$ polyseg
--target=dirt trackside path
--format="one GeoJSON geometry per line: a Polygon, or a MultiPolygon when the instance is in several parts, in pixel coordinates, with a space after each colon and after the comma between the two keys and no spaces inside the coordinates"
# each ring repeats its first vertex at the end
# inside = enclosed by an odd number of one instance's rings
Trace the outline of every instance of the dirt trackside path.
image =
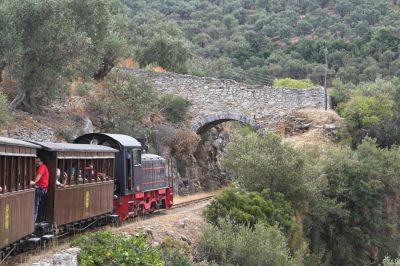
{"type": "MultiPolygon", "coordinates": [[[[138,218],[134,222],[117,228],[113,228],[112,231],[121,233],[134,234],[145,232],[153,242],[162,243],[165,238],[169,237],[180,241],[184,241],[191,245],[196,245],[201,237],[201,229],[205,222],[202,215],[205,208],[209,202],[208,200],[179,208],[161,212],[153,215],[147,218],[142,219],[138,218]]],[[[179,203],[212,195],[209,193],[203,193],[182,197],[177,197],[174,202],[179,203]]]]}

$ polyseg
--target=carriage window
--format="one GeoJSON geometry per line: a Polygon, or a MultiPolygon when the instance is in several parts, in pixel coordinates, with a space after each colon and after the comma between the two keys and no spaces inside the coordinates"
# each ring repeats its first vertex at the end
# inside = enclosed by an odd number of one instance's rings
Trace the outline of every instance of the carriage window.
{"type": "Polygon", "coordinates": [[[70,183],[71,185],[75,185],[78,184],[78,160],[71,160],[71,165],[69,169],[68,167],[68,173],[71,180],[70,183]]]}
{"type": "Polygon", "coordinates": [[[28,189],[30,189],[30,181],[34,176],[35,170],[34,165],[34,158],[30,157],[12,156],[0,156],[0,194],[28,189]]]}
{"type": "Polygon", "coordinates": [[[65,186],[69,184],[70,184],[70,179],[68,175],[68,171],[67,160],[58,160],[57,164],[56,175],[56,185],[59,186],[65,186]]]}
{"type": "Polygon", "coordinates": [[[100,182],[114,179],[113,178],[114,160],[113,158],[102,159],[98,158],[91,158],[85,159],[79,158],[81,159],[59,159],[57,162],[56,179],[57,177],[56,185],[59,187],[63,187],[69,185],[73,185],[100,182]]]}
{"type": "Polygon", "coordinates": [[[126,179],[126,183],[127,189],[131,190],[133,185],[132,182],[132,175],[133,170],[132,163],[133,163],[131,151],[128,151],[127,149],[126,158],[126,171],[125,175],[126,179]]]}
{"type": "Polygon", "coordinates": [[[141,163],[141,150],[137,149],[134,149],[133,152],[133,159],[134,157],[133,162],[134,166],[139,166],[141,163]]]}

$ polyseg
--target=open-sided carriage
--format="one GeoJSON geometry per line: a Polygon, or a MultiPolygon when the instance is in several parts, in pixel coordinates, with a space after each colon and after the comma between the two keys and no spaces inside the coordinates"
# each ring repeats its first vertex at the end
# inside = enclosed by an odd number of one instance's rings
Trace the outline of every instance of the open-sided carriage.
{"type": "Polygon", "coordinates": [[[8,138],[0,137],[0,250],[17,241],[33,233],[34,231],[34,200],[35,194],[34,189],[30,186],[30,182],[35,173],[35,162],[36,152],[39,146],[28,142],[8,138]]]}
{"type": "Polygon", "coordinates": [[[47,166],[49,171],[49,184],[45,206],[41,206],[41,220],[56,227],[64,225],[113,212],[114,171],[116,150],[110,147],[81,144],[55,143],[50,143],[36,142],[41,148],[37,154],[47,166]]]}

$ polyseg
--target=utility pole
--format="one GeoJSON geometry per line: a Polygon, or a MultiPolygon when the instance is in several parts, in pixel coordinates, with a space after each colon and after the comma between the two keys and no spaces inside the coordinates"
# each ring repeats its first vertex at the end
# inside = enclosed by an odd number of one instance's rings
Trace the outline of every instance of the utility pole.
{"type": "Polygon", "coordinates": [[[327,86],[327,81],[328,65],[328,51],[326,46],[325,49],[325,67],[324,84],[325,101],[325,110],[329,109],[328,108],[328,103],[327,86]]]}

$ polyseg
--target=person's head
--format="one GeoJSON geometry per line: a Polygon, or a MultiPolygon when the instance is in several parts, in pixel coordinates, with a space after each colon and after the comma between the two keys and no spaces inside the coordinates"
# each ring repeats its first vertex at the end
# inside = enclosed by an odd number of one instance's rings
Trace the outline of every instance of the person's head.
{"type": "Polygon", "coordinates": [[[42,160],[38,157],[35,158],[35,163],[37,167],[38,167],[43,164],[42,160]]]}
{"type": "Polygon", "coordinates": [[[57,168],[56,171],[56,175],[57,179],[60,178],[61,172],[59,168],[57,168]]]}

